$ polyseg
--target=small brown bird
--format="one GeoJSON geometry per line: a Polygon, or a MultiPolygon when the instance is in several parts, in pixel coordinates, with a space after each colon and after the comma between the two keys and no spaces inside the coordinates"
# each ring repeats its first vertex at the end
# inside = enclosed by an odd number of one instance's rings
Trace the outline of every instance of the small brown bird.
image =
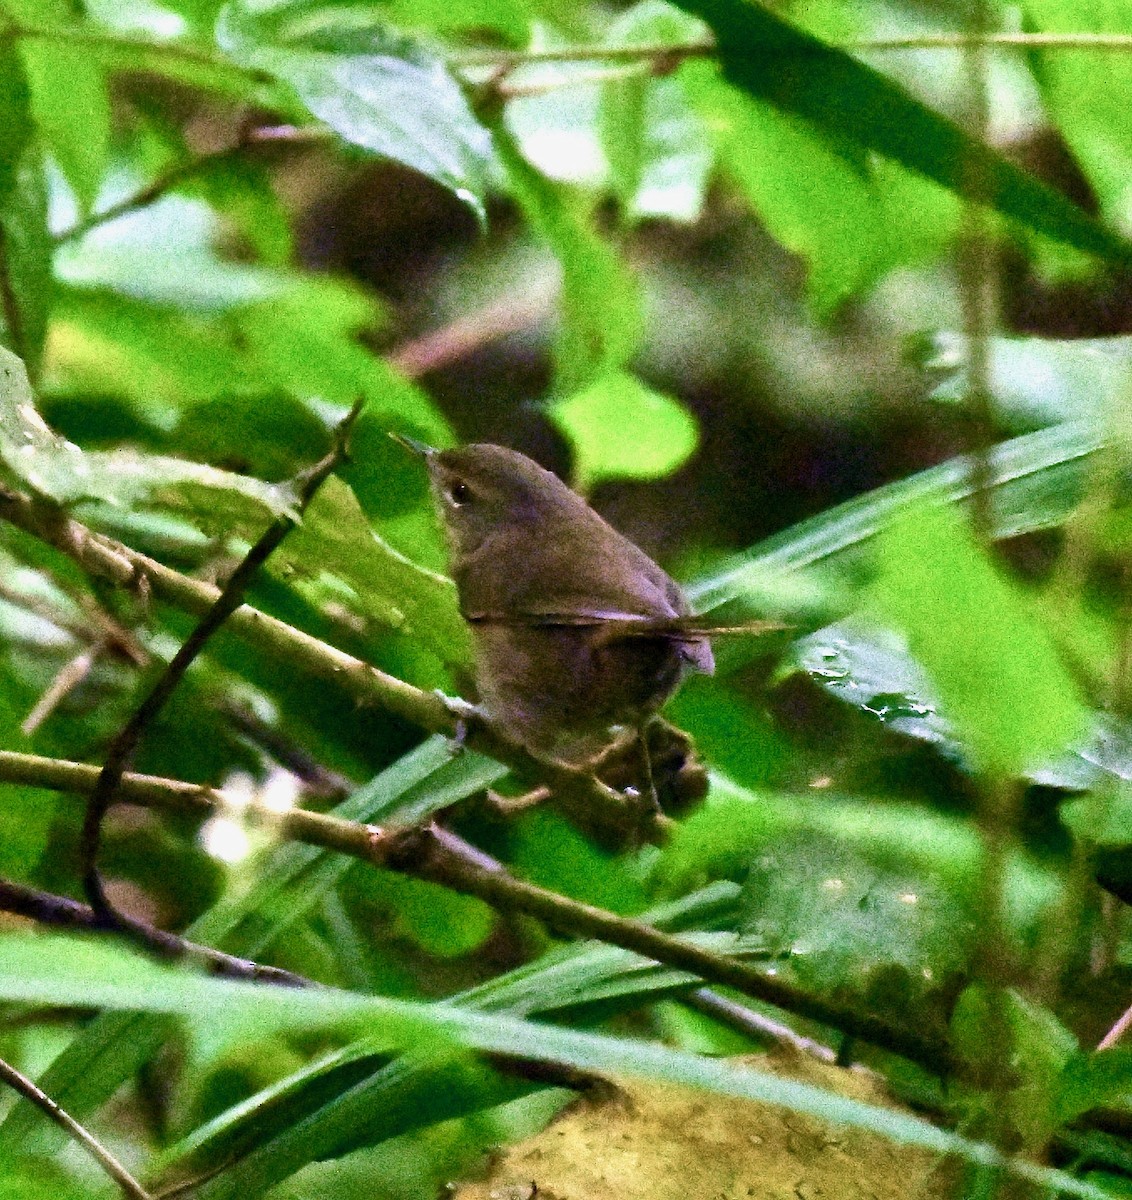
{"type": "Polygon", "coordinates": [[[614,741],[616,726],[639,730],[673,693],[688,670],[713,673],[715,660],[706,634],[696,626],[681,589],[654,561],[601,517],[553,474],[516,451],[487,443],[440,451],[397,437],[425,458],[437,507],[445,529],[462,613],[474,635],[479,698],[488,718],[537,756],[577,764],[591,761],[614,741]]]}

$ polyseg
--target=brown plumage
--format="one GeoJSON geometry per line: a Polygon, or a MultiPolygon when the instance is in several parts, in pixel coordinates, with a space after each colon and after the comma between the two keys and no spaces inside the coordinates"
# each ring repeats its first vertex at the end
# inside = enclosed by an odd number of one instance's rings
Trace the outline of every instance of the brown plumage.
{"type": "Polygon", "coordinates": [[[487,716],[535,754],[573,762],[585,762],[611,743],[613,726],[639,727],[671,696],[688,670],[712,673],[715,664],[707,637],[696,626],[680,587],[640,549],[615,530],[554,475],[516,451],[487,443],[434,452],[423,447],[436,501],[445,527],[462,611],[473,632],[476,649],[476,680],[487,716]]]}

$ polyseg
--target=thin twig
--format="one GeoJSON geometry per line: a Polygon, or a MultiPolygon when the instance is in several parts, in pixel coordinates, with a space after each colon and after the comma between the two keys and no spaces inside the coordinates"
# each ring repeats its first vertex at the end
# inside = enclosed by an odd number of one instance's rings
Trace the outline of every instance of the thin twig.
{"type": "Polygon", "coordinates": [[[260,147],[327,139],[331,131],[323,126],[266,126],[243,131],[235,145],[194,157],[172,167],[135,191],[103,209],[92,213],[53,235],[54,244],[60,245],[77,239],[96,228],[153,204],[169,192],[197,177],[218,164],[236,160],[260,147]]]}
{"type": "MultiPolygon", "coordinates": [[[[933,49],[965,50],[975,46],[1027,49],[1064,49],[1126,52],[1132,50],[1132,34],[1078,32],[1060,33],[986,32],[979,34],[967,32],[940,32],[891,37],[861,38],[829,43],[833,47],[856,52],[887,51],[911,51],[933,49]]],[[[686,58],[713,56],[718,50],[713,39],[684,43],[644,43],[637,45],[582,44],[568,47],[522,50],[493,50],[462,52],[450,55],[447,60],[449,67],[459,71],[489,68],[512,70],[540,64],[600,62],[631,62],[641,60],[669,60],[676,63],[686,58]]]]}
{"type": "Polygon", "coordinates": [[[87,678],[102,647],[92,646],[84,650],[64,664],[21,724],[20,729],[25,736],[29,736],[36,731],[62,701],[68,695],[87,678]]]}
{"type": "MultiPolygon", "coordinates": [[[[242,810],[245,817],[282,838],[314,845],[475,896],[502,912],[532,914],[560,931],[617,945],[649,959],[685,970],[708,982],[724,985],[771,1005],[840,1030],[943,1074],[952,1067],[950,1053],[944,1041],[920,1029],[905,1029],[814,996],[780,977],[769,975],[750,963],[710,951],[643,923],[618,916],[514,877],[498,862],[447,831],[437,828],[385,829],[301,809],[279,811],[250,803],[242,810]]],[[[99,775],[97,767],[0,750],[0,780],[82,795],[92,791],[99,775]]],[[[124,802],[177,811],[209,812],[225,806],[222,794],[180,781],[129,773],[123,776],[119,799],[124,802]]]]}
{"type": "Polygon", "coordinates": [[[193,46],[180,42],[118,32],[95,26],[53,24],[40,28],[7,20],[0,29],[0,39],[22,41],[39,40],[113,51],[124,51],[184,62],[188,65],[212,69],[217,72],[237,75],[243,79],[274,87],[278,82],[268,70],[246,66],[216,51],[193,46]]]}
{"type": "MultiPolygon", "coordinates": [[[[293,667],[334,683],[360,704],[375,704],[429,732],[455,736],[457,720],[445,701],[250,606],[240,605],[228,619],[229,631],[293,667]]],[[[53,546],[92,575],[131,589],[143,580],[154,597],[194,615],[204,616],[218,600],[219,588],[181,573],[108,537],[97,535],[50,502],[0,487],[0,517],[53,546]]],[[[483,720],[465,716],[465,745],[510,767],[521,779],[548,785],[565,812],[584,825],[606,831],[631,828],[634,815],[624,798],[585,771],[538,759],[483,720]]]]}
{"type": "Polygon", "coordinates": [[[48,1118],[63,1129],[96,1160],[109,1177],[119,1185],[124,1195],[135,1200],[153,1200],[152,1196],[98,1140],[30,1079],[4,1060],[0,1058],[0,1079],[42,1111],[48,1118]]]}
{"type": "Polygon", "coordinates": [[[118,785],[144,734],[165,705],[191,665],[220,626],[238,607],[260,568],[295,525],[320,486],[346,457],[350,431],[363,406],[359,399],[337,429],[333,448],[323,459],[295,480],[295,511],[280,514],[242,560],[215,601],[156,680],[152,688],[112,742],[96,786],[88,801],[80,842],[84,890],[95,913],[104,926],[132,933],[160,952],[179,953],[179,940],[153,939],[150,925],[135,921],[116,910],[107,897],[98,868],[102,820],[112,805],[118,785]]]}
{"type": "Polygon", "coordinates": [[[1124,34],[1080,32],[1057,33],[1047,32],[1036,33],[1008,32],[956,33],[944,32],[890,38],[858,39],[843,44],[844,48],[862,51],[890,51],[936,49],[968,50],[972,47],[1035,49],[1064,49],[1132,52],[1132,35],[1124,34]]]}
{"type": "Polygon", "coordinates": [[[402,374],[414,379],[461,361],[485,345],[533,326],[545,319],[551,310],[558,286],[540,286],[518,296],[509,295],[493,301],[470,313],[462,315],[450,323],[397,346],[386,356],[389,364],[402,374]]]}
{"type": "Polygon", "coordinates": [[[788,1026],[708,988],[699,988],[682,997],[682,1002],[697,1011],[749,1037],[772,1041],[830,1064],[836,1062],[837,1054],[833,1049],[815,1040],[799,1034],[788,1026]]]}
{"type": "MultiPolygon", "coordinates": [[[[47,892],[0,878],[0,911],[12,913],[51,927],[93,932],[104,931],[104,926],[91,907],[67,897],[47,892]]],[[[175,946],[177,956],[199,963],[216,976],[253,982],[295,987],[319,986],[312,980],[290,971],[238,957],[157,929],[164,945],[175,946]]]]}

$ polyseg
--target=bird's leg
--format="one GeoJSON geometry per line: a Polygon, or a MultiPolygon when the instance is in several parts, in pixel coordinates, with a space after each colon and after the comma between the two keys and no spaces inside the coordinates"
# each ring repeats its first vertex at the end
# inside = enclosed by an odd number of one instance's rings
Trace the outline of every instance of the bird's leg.
{"type": "Polygon", "coordinates": [[[519,796],[504,796],[492,789],[488,789],[486,795],[487,803],[493,811],[504,817],[510,818],[539,805],[551,797],[551,790],[543,785],[534,788],[519,796]]]}
{"type": "Polygon", "coordinates": [[[455,720],[455,729],[451,744],[453,753],[458,753],[464,749],[470,725],[474,722],[484,722],[487,718],[484,708],[456,696],[449,696],[440,689],[436,689],[434,693],[444,705],[447,711],[455,720]]]}
{"type": "Polygon", "coordinates": [[[648,729],[653,717],[646,717],[637,728],[637,739],[642,771],[641,781],[643,786],[640,798],[642,823],[661,815],[662,811],[653,773],[652,756],[648,740],[648,729]]]}

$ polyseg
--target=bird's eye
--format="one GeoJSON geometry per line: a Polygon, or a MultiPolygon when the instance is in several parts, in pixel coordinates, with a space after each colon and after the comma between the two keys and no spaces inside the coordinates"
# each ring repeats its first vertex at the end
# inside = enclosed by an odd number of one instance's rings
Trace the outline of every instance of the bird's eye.
{"type": "Polygon", "coordinates": [[[472,494],[471,490],[467,484],[461,481],[456,481],[449,486],[448,493],[450,498],[454,505],[461,506],[469,502],[472,498],[472,494]]]}

